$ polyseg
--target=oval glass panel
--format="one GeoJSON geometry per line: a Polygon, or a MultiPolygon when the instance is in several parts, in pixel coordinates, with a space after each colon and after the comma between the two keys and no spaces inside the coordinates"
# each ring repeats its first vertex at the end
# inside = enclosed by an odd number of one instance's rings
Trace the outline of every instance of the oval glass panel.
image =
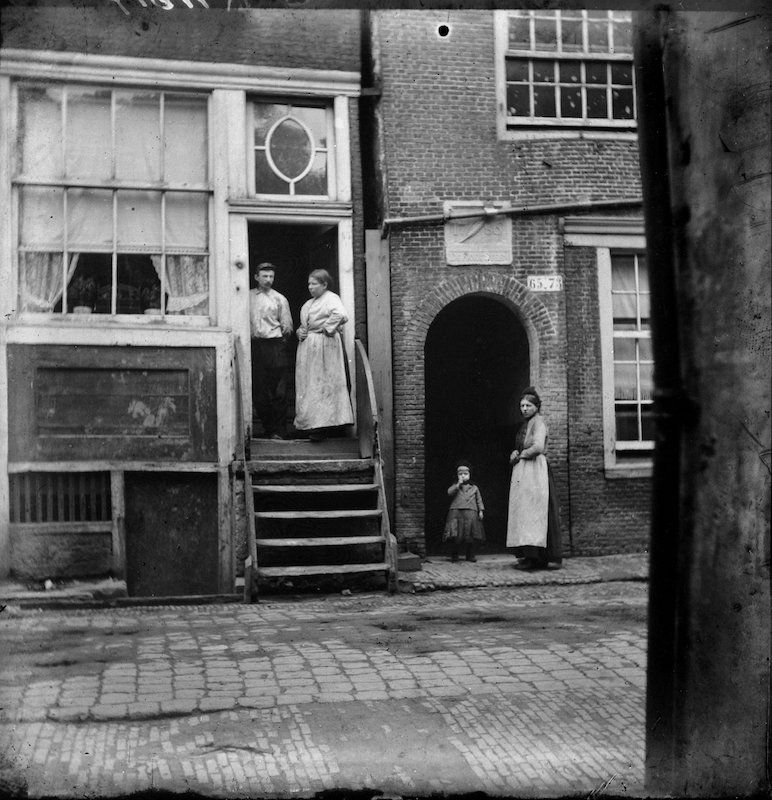
{"type": "Polygon", "coordinates": [[[271,157],[278,170],[290,180],[295,180],[306,170],[313,156],[314,151],[313,144],[306,130],[296,121],[292,119],[284,119],[273,131],[268,146],[271,157]]]}

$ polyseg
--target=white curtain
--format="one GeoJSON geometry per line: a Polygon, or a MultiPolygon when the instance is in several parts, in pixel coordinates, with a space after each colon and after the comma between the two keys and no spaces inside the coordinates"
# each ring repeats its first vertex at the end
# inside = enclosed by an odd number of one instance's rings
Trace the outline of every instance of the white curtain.
{"type": "MultiPolygon", "coordinates": [[[[21,311],[51,312],[63,294],[62,269],[62,253],[40,253],[22,252],[20,256],[21,280],[21,311]]],[[[74,254],[70,260],[66,278],[68,285],[74,273],[78,262],[79,254],[74,254]]]]}
{"type": "MultiPolygon", "coordinates": [[[[208,315],[209,299],[208,257],[199,255],[166,255],[166,291],[168,295],[166,312],[170,314],[199,315],[208,315]]],[[[161,256],[151,256],[152,263],[161,281],[161,256]]]]}

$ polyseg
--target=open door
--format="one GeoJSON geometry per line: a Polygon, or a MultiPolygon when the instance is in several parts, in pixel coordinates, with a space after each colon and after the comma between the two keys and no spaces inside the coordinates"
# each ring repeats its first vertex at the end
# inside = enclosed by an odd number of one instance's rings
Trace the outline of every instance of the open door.
{"type": "MultiPolygon", "coordinates": [[[[300,309],[308,299],[307,278],[309,271],[318,268],[326,269],[333,278],[332,290],[340,294],[338,259],[338,232],[336,224],[303,224],[248,222],[249,257],[249,289],[256,288],[255,273],[259,263],[270,262],[276,266],[274,288],[288,299],[295,329],[299,325],[300,309]]],[[[298,340],[293,336],[289,346],[290,360],[287,389],[287,429],[292,435],[294,415],[294,367],[298,340]]],[[[259,436],[262,432],[261,424],[253,408],[252,421],[254,435],[259,436]]],[[[354,320],[350,319],[346,326],[353,326],[354,320]]]]}

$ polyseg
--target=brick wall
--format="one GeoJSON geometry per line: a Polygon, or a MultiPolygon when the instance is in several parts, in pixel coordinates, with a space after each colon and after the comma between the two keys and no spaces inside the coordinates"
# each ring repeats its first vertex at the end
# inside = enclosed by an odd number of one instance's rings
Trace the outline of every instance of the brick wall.
{"type": "MultiPolygon", "coordinates": [[[[636,141],[616,140],[573,140],[499,141],[497,137],[494,61],[494,18],[491,12],[434,12],[400,11],[375,14],[383,87],[381,104],[387,171],[387,217],[441,213],[443,200],[506,202],[514,205],[618,198],[640,195],[636,141]],[[436,33],[440,24],[449,25],[450,35],[443,38],[436,33]]],[[[513,264],[502,266],[448,266],[445,260],[442,224],[426,223],[392,227],[390,237],[393,318],[396,487],[395,533],[415,550],[424,553],[424,342],[433,318],[452,300],[478,291],[506,302],[523,323],[529,335],[533,380],[542,394],[544,414],[550,429],[550,461],[554,468],[566,526],[574,511],[574,487],[569,495],[569,452],[573,452],[571,409],[575,399],[569,375],[576,329],[597,328],[597,298],[592,318],[566,317],[570,292],[533,295],[525,287],[528,274],[563,273],[563,247],[557,215],[512,219],[513,264]]],[[[582,552],[608,552],[639,547],[647,527],[636,505],[626,503],[625,496],[638,490],[620,481],[610,486],[601,472],[585,469],[583,491],[592,487],[595,505],[578,502],[582,552]],[[619,537],[611,523],[615,518],[622,525],[619,537]],[[592,527],[599,511],[603,524],[592,527]]],[[[596,453],[602,465],[602,440],[596,453]]]]}
{"type": "Polygon", "coordinates": [[[130,56],[330,70],[358,71],[360,57],[359,12],[355,10],[260,10],[188,9],[180,1],[169,11],[151,5],[144,9],[138,0],[121,0],[121,4],[105,0],[99,5],[70,6],[49,4],[4,7],[2,17],[3,47],[71,51],[88,54],[130,56]]]}
{"type": "Polygon", "coordinates": [[[646,478],[610,479],[605,477],[604,462],[601,352],[596,255],[594,248],[565,247],[564,278],[566,289],[566,322],[571,334],[568,341],[569,448],[570,502],[572,533],[576,554],[591,555],[613,552],[635,552],[647,549],[649,537],[651,480],[646,478]]]}

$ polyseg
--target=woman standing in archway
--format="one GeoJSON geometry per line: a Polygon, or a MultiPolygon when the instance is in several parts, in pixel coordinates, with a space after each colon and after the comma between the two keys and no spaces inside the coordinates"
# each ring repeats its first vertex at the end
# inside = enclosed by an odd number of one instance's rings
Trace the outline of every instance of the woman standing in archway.
{"type": "Polygon", "coordinates": [[[509,498],[509,508],[506,547],[513,547],[517,556],[522,559],[516,568],[525,570],[546,569],[550,561],[559,565],[562,561],[558,499],[551,473],[545,454],[547,446],[548,428],[540,412],[541,400],[534,387],[527,387],[520,396],[520,410],[524,420],[516,435],[515,448],[510,457],[510,462],[513,466],[509,498]]]}

